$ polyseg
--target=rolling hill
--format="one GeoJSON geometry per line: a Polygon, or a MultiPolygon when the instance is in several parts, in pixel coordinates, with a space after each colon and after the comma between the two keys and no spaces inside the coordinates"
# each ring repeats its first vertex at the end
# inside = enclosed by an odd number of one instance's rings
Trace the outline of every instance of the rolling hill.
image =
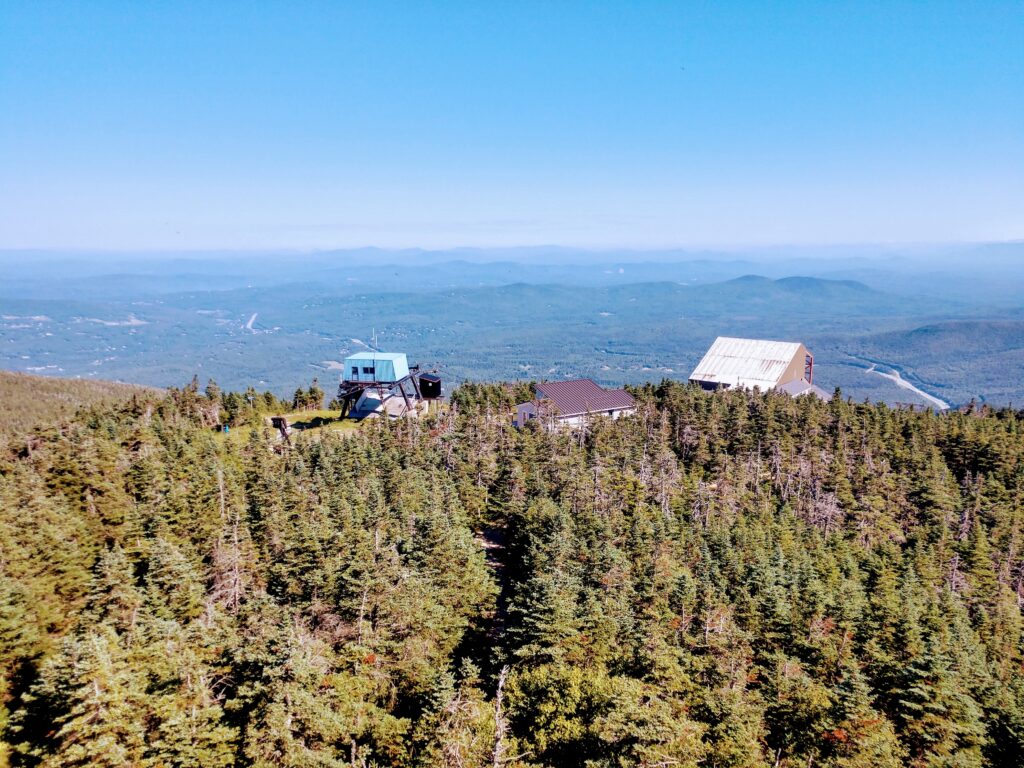
{"type": "Polygon", "coordinates": [[[7,371],[0,371],[0,411],[3,415],[0,432],[9,435],[21,434],[42,423],[54,423],[72,416],[83,407],[102,405],[107,406],[143,392],[155,392],[153,389],[130,384],[106,381],[69,379],[31,375],[7,371]]]}

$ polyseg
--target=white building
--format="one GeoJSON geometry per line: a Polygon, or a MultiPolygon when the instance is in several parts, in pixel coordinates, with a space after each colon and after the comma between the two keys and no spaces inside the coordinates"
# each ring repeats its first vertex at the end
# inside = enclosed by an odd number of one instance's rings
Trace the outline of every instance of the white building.
{"type": "Polygon", "coordinates": [[[718,337],[690,375],[689,380],[708,390],[723,388],[757,388],[763,391],[778,390],[794,396],[809,394],[828,399],[828,393],[813,384],[814,357],[802,343],[726,337],[718,337]]]}

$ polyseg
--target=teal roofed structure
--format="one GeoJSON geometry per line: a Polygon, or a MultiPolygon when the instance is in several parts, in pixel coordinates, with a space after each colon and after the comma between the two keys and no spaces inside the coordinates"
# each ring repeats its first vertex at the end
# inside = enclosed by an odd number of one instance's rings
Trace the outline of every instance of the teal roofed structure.
{"type": "Polygon", "coordinates": [[[352,354],[344,359],[343,380],[347,382],[372,383],[394,383],[406,378],[410,373],[406,354],[369,351],[352,354]]]}

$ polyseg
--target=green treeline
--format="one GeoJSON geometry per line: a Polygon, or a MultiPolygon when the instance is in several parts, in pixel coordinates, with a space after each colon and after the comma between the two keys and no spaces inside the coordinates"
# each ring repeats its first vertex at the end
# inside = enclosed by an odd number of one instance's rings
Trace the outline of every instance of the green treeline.
{"type": "Polygon", "coordinates": [[[418,421],[369,421],[355,434],[309,432],[284,449],[260,426],[244,441],[225,440],[209,428],[226,418],[258,425],[261,395],[232,395],[194,384],[166,396],[138,394],[122,405],[100,405],[6,444],[0,455],[0,661],[4,763],[22,766],[536,766],[660,766],[848,768],[1014,766],[1024,765],[1024,682],[1021,599],[1024,594],[1024,413],[983,409],[943,414],[740,392],[709,394],[673,382],[640,390],[637,416],[569,432],[511,429],[509,408],[526,393],[497,385],[463,385],[447,408],[418,421]]]}

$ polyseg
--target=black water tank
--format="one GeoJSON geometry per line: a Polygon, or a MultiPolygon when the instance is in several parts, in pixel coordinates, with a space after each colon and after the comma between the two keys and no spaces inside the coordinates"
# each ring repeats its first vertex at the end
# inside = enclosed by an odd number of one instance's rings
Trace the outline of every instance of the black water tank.
{"type": "Polygon", "coordinates": [[[441,380],[439,376],[432,374],[422,374],[419,378],[419,384],[420,394],[423,399],[436,399],[440,398],[442,393],[441,380]]]}

